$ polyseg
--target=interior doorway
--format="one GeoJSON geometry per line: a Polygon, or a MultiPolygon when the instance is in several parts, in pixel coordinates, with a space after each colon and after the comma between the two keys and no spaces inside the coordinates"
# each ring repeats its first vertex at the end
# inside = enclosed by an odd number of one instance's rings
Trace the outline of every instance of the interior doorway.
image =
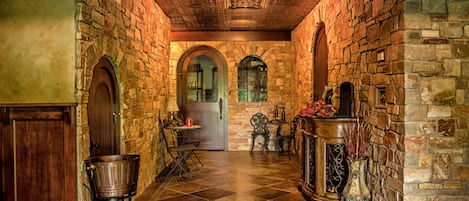
{"type": "Polygon", "coordinates": [[[327,40],[325,31],[325,27],[323,23],[321,23],[316,34],[315,43],[313,44],[314,52],[314,56],[313,79],[313,100],[318,100],[322,98],[325,88],[328,84],[328,51],[327,40]]]}
{"type": "Polygon", "coordinates": [[[225,150],[227,146],[227,71],[226,62],[220,51],[208,46],[198,46],[190,49],[183,54],[180,59],[177,68],[178,76],[177,80],[178,96],[178,103],[181,107],[184,118],[189,117],[193,119],[193,124],[203,125],[202,129],[198,130],[197,137],[200,142],[199,149],[208,150],[225,150]]]}
{"type": "Polygon", "coordinates": [[[90,132],[90,156],[97,156],[115,154],[120,154],[119,147],[119,116],[118,91],[116,77],[112,66],[108,59],[103,57],[94,68],[93,76],[89,96],[89,100],[87,108],[88,114],[88,121],[90,132]]]}

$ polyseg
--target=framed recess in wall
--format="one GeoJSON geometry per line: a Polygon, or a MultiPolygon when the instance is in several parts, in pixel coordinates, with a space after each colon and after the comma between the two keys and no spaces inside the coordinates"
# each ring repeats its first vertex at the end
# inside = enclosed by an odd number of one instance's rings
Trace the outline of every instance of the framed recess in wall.
{"type": "Polygon", "coordinates": [[[379,50],[377,52],[377,61],[380,62],[384,62],[385,60],[385,50],[383,49],[379,50]]]}
{"type": "Polygon", "coordinates": [[[386,106],[386,86],[382,85],[378,85],[380,86],[376,86],[376,96],[375,94],[376,99],[375,102],[376,108],[385,108],[386,106]]]}

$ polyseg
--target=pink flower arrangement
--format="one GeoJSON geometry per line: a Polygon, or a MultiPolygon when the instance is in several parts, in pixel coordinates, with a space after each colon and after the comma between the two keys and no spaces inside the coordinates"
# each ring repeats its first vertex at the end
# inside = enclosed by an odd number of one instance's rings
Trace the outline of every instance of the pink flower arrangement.
{"type": "Polygon", "coordinates": [[[325,101],[321,99],[311,103],[312,102],[307,102],[306,104],[306,108],[300,110],[300,114],[301,116],[310,117],[316,116],[321,117],[329,117],[333,116],[336,112],[336,109],[330,104],[326,104],[326,102],[325,101]]]}

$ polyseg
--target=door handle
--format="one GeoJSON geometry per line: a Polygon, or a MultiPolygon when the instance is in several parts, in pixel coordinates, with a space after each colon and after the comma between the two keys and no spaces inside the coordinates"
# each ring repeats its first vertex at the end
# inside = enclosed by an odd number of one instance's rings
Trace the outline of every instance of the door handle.
{"type": "Polygon", "coordinates": [[[219,108],[220,112],[219,110],[220,118],[220,120],[223,119],[222,110],[223,112],[223,102],[222,98],[219,98],[219,108]]]}
{"type": "Polygon", "coordinates": [[[120,113],[113,112],[112,114],[114,122],[115,123],[117,124],[118,120],[119,116],[120,118],[120,113]]]}

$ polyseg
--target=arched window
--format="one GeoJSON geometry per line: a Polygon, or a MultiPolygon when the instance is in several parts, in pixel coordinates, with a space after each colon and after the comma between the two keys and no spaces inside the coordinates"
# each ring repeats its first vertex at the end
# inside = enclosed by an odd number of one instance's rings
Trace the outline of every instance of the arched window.
{"type": "Polygon", "coordinates": [[[261,58],[252,55],[244,58],[240,63],[238,67],[238,101],[243,102],[266,102],[267,100],[267,65],[263,62],[261,58]]]}

